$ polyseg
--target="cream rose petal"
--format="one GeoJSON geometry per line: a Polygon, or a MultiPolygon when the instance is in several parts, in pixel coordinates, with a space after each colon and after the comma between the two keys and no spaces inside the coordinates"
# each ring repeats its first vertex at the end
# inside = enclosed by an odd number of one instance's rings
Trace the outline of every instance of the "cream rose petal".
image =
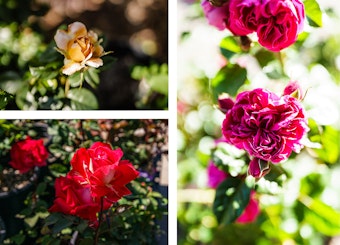
{"type": "Polygon", "coordinates": [[[79,22],[75,22],[69,25],[68,26],[68,31],[72,37],[81,37],[87,35],[87,31],[86,27],[83,23],[79,22]]]}
{"type": "Polygon", "coordinates": [[[62,70],[63,74],[67,75],[71,75],[76,72],[80,70],[85,66],[79,63],[77,63],[71,60],[66,59],[65,58],[64,63],[65,64],[62,70]]]}
{"type": "Polygon", "coordinates": [[[89,59],[87,62],[86,60],[86,65],[93,67],[98,68],[98,67],[103,65],[103,60],[99,58],[93,58],[89,59]]]}
{"type": "Polygon", "coordinates": [[[58,48],[63,51],[66,51],[69,42],[72,38],[68,35],[68,33],[63,30],[57,30],[56,35],[55,34],[54,39],[58,48]]]}

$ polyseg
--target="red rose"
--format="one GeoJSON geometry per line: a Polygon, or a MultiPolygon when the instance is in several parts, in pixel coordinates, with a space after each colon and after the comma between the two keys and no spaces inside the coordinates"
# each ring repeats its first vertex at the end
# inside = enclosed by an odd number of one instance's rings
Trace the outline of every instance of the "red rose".
{"type": "Polygon", "coordinates": [[[13,168],[20,170],[21,173],[24,173],[36,166],[46,166],[46,161],[48,157],[48,152],[44,145],[43,140],[39,139],[40,140],[34,140],[29,137],[28,136],[25,140],[17,142],[13,145],[10,152],[11,160],[9,163],[13,168]]]}
{"type": "MultiPolygon", "coordinates": [[[[85,187],[71,178],[63,177],[58,177],[55,182],[56,197],[53,206],[49,208],[49,212],[60,212],[66,214],[77,216],[81,218],[86,219],[92,222],[97,222],[97,218],[96,214],[100,211],[101,207],[100,201],[96,202],[91,195],[90,187],[85,187]]],[[[103,210],[106,210],[112,205],[104,199],[104,203],[103,210]]]]}
{"type": "Polygon", "coordinates": [[[126,186],[129,182],[138,177],[139,173],[128,160],[121,160],[123,153],[121,149],[112,150],[111,146],[108,144],[96,142],[88,149],[82,148],[77,150],[71,161],[72,169],[67,176],[76,180],[84,186],[90,187],[92,196],[97,199],[105,196],[109,201],[114,202],[118,201],[122,197],[131,193],[129,189],[126,186]]]}

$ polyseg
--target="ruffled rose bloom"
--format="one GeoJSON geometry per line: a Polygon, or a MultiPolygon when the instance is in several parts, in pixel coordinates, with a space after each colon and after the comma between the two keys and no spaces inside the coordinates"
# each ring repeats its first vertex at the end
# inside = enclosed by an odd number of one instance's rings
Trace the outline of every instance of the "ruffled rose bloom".
{"type": "Polygon", "coordinates": [[[68,26],[67,31],[63,30],[57,30],[56,34],[54,37],[57,46],[57,50],[65,56],[64,61],[64,67],[62,68],[62,72],[67,75],[70,75],[88,66],[97,68],[103,65],[103,61],[100,57],[104,55],[104,51],[102,46],[100,44],[100,40],[98,40],[98,36],[95,32],[91,31],[87,31],[86,27],[83,23],[79,22],[74,22],[68,26]]]}
{"type": "Polygon", "coordinates": [[[48,157],[48,152],[44,145],[43,139],[35,140],[28,137],[26,139],[21,141],[17,142],[11,147],[10,154],[11,159],[9,163],[13,168],[19,170],[22,174],[30,170],[36,166],[41,167],[46,165],[46,161],[48,157]]]}
{"type": "Polygon", "coordinates": [[[251,91],[246,91],[238,94],[234,106],[227,113],[222,125],[222,131],[225,138],[228,143],[232,144],[238,148],[246,150],[251,156],[267,161],[277,163],[287,159],[293,151],[298,153],[303,146],[301,142],[302,138],[308,130],[307,121],[304,111],[299,101],[290,95],[284,95],[280,97],[273,93],[264,89],[259,88],[251,91]]]}
{"type": "MultiPolygon", "coordinates": [[[[96,203],[92,196],[90,187],[85,187],[76,181],[70,178],[66,177],[58,177],[55,181],[56,199],[55,197],[53,205],[49,208],[48,212],[58,212],[79,217],[90,221],[95,224],[97,221],[97,214],[101,209],[101,204],[99,199],[96,203]]],[[[107,210],[112,204],[105,199],[103,201],[103,210],[107,210]]]]}
{"type": "MultiPolygon", "coordinates": [[[[242,214],[237,218],[235,222],[240,223],[249,223],[255,221],[260,212],[259,204],[256,198],[255,197],[255,192],[251,190],[250,199],[250,200],[248,204],[242,214]]],[[[219,184],[225,180],[228,176],[228,173],[224,171],[219,169],[213,162],[210,162],[208,166],[208,186],[211,188],[217,188],[219,184]]]]}
{"type": "Polygon", "coordinates": [[[203,11],[207,19],[209,24],[216,27],[219,30],[223,30],[227,27],[226,26],[227,19],[229,15],[229,3],[227,2],[221,6],[220,7],[216,7],[211,4],[208,0],[202,0],[201,5],[203,9],[203,11]]]}
{"type": "Polygon", "coordinates": [[[125,186],[130,182],[139,176],[139,172],[134,167],[128,160],[121,160],[123,153],[121,149],[112,150],[111,145],[96,141],[89,149],[81,148],[77,150],[71,161],[72,169],[68,174],[69,177],[74,179],[83,185],[90,187],[92,196],[97,199],[105,196],[110,202],[116,202],[123,196],[131,194],[130,190],[125,186]]]}
{"type": "Polygon", "coordinates": [[[304,23],[305,16],[304,7],[303,3],[299,0],[265,0],[258,6],[257,13],[257,20],[258,24],[257,29],[258,40],[261,45],[272,51],[279,51],[289,46],[295,42],[299,33],[302,31],[304,23]]]}
{"type": "Polygon", "coordinates": [[[230,0],[230,6],[229,11],[230,15],[227,23],[227,27],[234,35],[243,36],[247,35],[257,30],[257,24],[256,15],[258,6],[261,5],[260,0],[230,0]]]}

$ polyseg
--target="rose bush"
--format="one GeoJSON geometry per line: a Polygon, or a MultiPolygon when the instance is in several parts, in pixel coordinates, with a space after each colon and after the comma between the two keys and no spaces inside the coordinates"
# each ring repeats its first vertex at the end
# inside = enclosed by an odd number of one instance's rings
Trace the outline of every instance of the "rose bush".
{"type": "Polygon", "coordinates": [[[210,24],[216,27],[220,30],[227,28],[236,36],[244,36],[254,32],[256,32],[258,37],[258,41],[261,45],[269,50],[276,52],[281,50],[293,44],[297,39],[298,34],[302,32],[304,26],[305,14],[303,3],[299,0],[281,0],[277,1],[269,0],[264,1],[254,0],[232,0],[228,1],[221,6],[212,6],[208,0],[203,0],[201,4],[203,8],[203,11],[210,24]]]}
{"type": "Polygon", "coordinates": [[[238,94],[234,105],[227,113],[222,125],[222,130],[227,142],[234,145],[240,149],[246,150],[252,156],[267,161],[277,163],[287,159],[293,151],[298,153],[303,146],[301,140],[308,130],[307,121],[304,110],[298,100],[289,95],[284,95],[280,97],[273,93],[264,89],[259,88],[250,91],[246,91],[238,94]]]}
{"type": "Polygon", "coordinates": [[[64,67],[62,68],[62,72],[67,75],[70,75],[76,72],[81,70],[87,66],[98,68],[98,67],[103,65],[103,61],[100,57],[104,55],[104,49],[100,44],[102,40],[98,40],[98,36],[95,32],[91,31],[87,31],[86,27],[83,23],[79,22],[75,22],[67,26],[68,27],[67,31],[63,30],[58,30],[54,38],[59,52],[65,56],[64,63],[64,67]]]}
{"type": "Polygon", "coordinates": [[[42,139],[37,140],[31,139],[29,136],[24,140],[14,143],[10,151],[10,155],[11,159],[9,163],[13,168],[20,170],[21,173],[24,173],[37,166],[39,167],[46,166],[46,161],[48,157],[48,152],[44,145],[44,143],[42,139]]]}

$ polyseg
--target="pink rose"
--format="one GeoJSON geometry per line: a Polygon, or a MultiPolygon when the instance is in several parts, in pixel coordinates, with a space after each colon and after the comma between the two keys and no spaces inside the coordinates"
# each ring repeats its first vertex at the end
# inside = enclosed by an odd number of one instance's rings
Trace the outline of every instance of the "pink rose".
{"type": "MultiPolygon", "coordinates": [[[[84,219],[91,221],[93,223],[97,223],[97,214],[101,209],[101,204],[99,199],[96,203],[92,196],[90,187],[85,187],[71,178],[63,177],[58,177],[55,181],[56,198],[55,199],[53,205],[49,208],[49,212],[59,212],[70,215],[77,216],[84,219]]],[[[112,204],[104,199],[103,206],[103,210],[107,210],[112,204]]]]}
{"type": "Polygon", "coordinates": [[[68,174],[69,177],[74,179],[85,186],[89,186],[92,194],[96,198],[105,197],[112,202],[116,202],[123,196],[131,194],[130,190],[125,185],[138,177],[139,173],[128,160],[121,160],[123,153],[121,149],[112,150],[111,145],[96,141],[89,149],[81,148],[77,150],[71,161],[72,169],[68,174]]]}
{"type": "Polygon", "coordinates": [[[207,19],[209,24],[214,26],[218,29],[223,31],[226,27],[226,19],[228,18],[229,14],[229,4],[227,3],[224,4],[220,7],[216,7],[212,5],[211,4],[208,0],[202,0],[201,5],[203,9],[203,11],[207,19]]]}
{"type": "Polygon", "coordinates": [[[257,7],[257,20],[258,24],[257,29],[258,40],[261,45],[272,51],[279,51],[289,46],[295,42],[299,33],[301,32],[303,28],[305,15],[304,11],[304,7],[303,3],[299,0],[263,0],[261,4],[257,7]]]}
{"type": "Polygon", "coordinates": [[[250,198],[249,202],[242,214],[237,218],[236,222],[239,223],[247,223],[254,222],[257,218],[260,213],[259,203],[258,202],[255,197],[255,192],[253,191],[251,191],[250,198]]]}
{"type": "Polygon", "coordinates": [[[28,136],[26,139],[15,143],[12,147],[10,151],[11,160],[9,163],[14,169],[18,169],[21,173],[25,173],[36,166],[43,167],[41,166],[46,166],[46,161],[48,157],[48,152],[45,147],[42,139],[36,140],[32,139],[28,136]]]}
{"type": "Polygon", "coordinates": [[[264,89],[259,88],[251,91],[246,91],[238,94],[233,108],[228,111],[222,125],[222,130],[227,142],[236,146],[237,148],[246,150],[252,156],[267,161],[277,163],[287,159],[290,155],[292,151],[299,152],[303,146],[301,142],[302,138],[308,130],[307,121],[302,107],[299,101],[290,95],[284,95],[280,97],[273,93],[264,89]]]}
{"type": "Polygon", "coordinates": [[[231,0],[229,10],[230,15],[227,23],[227,27],[234,35],[243,36],[247,35],[257,30],[257,22],[256,15],[258,7],[261,3],[260,0],[231,0]]]}

